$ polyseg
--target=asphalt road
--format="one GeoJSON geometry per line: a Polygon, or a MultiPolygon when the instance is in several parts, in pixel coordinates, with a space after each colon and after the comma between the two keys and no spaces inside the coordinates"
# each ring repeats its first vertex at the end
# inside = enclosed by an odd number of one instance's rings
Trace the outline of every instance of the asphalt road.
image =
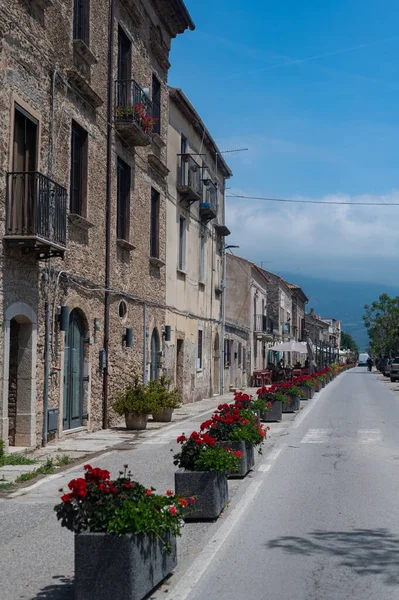
{"type": "Polygon", "coordinates": [[[359,368],[343,374],[324,390],[310,411],[296,422],[287,435],[281,438],[273,461],[256,474],[253,484],[258,484],[246,508],[227,531],[226,537],[213,554],[211,543],[191,570],[186,573],[186,590],[182,584],[168,595],[168,600],[214,600],[272,599],[277,600],[339,600],[398,599],[399,592],[399,399],[364,368],[359,368]]]}

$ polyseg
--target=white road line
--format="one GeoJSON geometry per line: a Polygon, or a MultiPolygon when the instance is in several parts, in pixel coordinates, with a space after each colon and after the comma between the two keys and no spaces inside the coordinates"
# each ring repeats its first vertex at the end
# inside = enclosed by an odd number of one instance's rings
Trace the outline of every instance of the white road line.
{"type": "Polygon", "coordinates": [[[272,465],[270,464],[261,464],[258,469],[259,472],[268,472],[271,468],[272,465]]]}
{"type": "Polygon", "coordinates": [[[320,444],[324,443],[328,441],[328,437],[332,430],[326,429],[309,429],[308,431],[302,439],[300,443],[314,443],[320,444]]]}
{"type": "Polygon", "coordinates": [[[357,432],[357,437],[358,435],[357,441],[362,444],[377,443],[382,440],[382,434],[380,429],[359,429],[357,432]]]}
{"type": "Polygon", "coordinates": [[[276,460],[279,455],[285,447],[287,445],[283,444],[282,445],[272,450],[268,456],[267,455],[267,459],[271,461],[276,460]]]}
{"type": "Polygon", "coordinates": [[[248,509],[249,505],[254,499],[262,484],[262,480],[252,482],[242,497],[227,519],[190,567],[182,576],[178,583],[163,600],[187,600],[207,569],[212,563],[230,534],[241,517],[248,509]]]}

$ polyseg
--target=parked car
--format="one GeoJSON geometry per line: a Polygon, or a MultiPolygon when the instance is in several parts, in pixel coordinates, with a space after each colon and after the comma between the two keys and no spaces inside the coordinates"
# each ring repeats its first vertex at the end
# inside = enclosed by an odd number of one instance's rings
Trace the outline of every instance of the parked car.
{"type": "Polygon", "coordinates": [[[388,359],[383,368],[382,372],[385,377],[389,377],[390,375],[390,366],[394,359],[388,359]]]}
{"type": "Polygon", "coordinates": [[[390,364],[390,372],[389,370],[390,381],[393,382],[399,380],[399,357],[393,358],[390,364]]]}

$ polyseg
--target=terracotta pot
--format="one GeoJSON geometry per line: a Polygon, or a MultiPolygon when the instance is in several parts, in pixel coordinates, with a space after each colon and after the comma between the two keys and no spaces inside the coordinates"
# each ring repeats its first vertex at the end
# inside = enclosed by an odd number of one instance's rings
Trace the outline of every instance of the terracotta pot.
{"type": "Polygon", "coordinates": [[[145,430],[147,426],[147,422],[148,416],[147,414],[140,414],[136,412],[125,413],[126,427],[129,430],[145,430]]]}
{"type": "Polygon", "coordinates": [[[157,422],[169,422],[172,420],[173,408],[168,407],[164,407],[160,412],[152,414],[153,420],[157,422]]]}

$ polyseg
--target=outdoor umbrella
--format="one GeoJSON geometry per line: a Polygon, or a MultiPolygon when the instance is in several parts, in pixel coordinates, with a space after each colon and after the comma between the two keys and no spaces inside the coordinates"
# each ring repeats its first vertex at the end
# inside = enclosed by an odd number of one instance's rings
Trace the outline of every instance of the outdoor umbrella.
{"type": "Polygon", "coordinates": [[[307,351],[307,346],[305,342],[290,341],[288,342],[284,342],[274,345],[268,349],[277,352],[296,352],[302,354],[307,354],[308,350],[307,351]]]}

